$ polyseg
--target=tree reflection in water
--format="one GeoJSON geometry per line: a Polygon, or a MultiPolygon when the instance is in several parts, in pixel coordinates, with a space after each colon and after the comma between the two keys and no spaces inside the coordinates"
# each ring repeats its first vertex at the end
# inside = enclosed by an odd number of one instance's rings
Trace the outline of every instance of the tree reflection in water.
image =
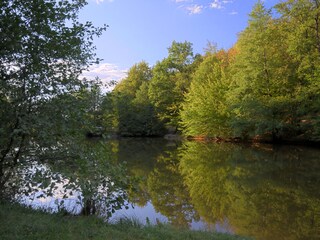
{"type": "Polygon", "coordinates": [[[127,161],[128,169],[131,175],[139,178],[140,180],[138,187],[135,191],[131,191],[129,195],[129,199],[140,207],[145,206],[151,201],[153,206],[156,211],[167,217],[169,222],[173,225],[182,228],[189,228],[192,221],[199,219],[191,203],[189,193],[184,185],[182,177],[179,171],[179,167],[177,145],[162,139],[124,139],[119,142],[119,161],[127,161]]]}
{"type": "Polygon", "coordinates": [[[127,199],[127,192],[131,187],[131,183],[130,179],[127,175],[124,166],[116,162],[116,155],[113,154],[112,144],[105,144],[105,142],[74,139],[70,139],[70,141],[58,142],[56,146],[51,146],[50,148],[36,149],[33,159],[25,160],[12,171],[11,178],[7,181],[5,190],[6,195],[19,202],[37,208],[39,207],[48,211],[55,211],[59,210],[66,211],[72,214],[92,215],[97,214],[104,216],[108,218],[118,209],[124,206],[127,199]]]}
{"type": "Polygon", "coordinates": [[[320,155],[318,150],[295,147],[278,147],[266,146],[249,148],[241,145],[223,144],[206,144],[194,142],[187,142],[181,151],[181,156],[179,168],[184,178],[185,183],[189,190],[193,205],[202,217],[209,222],[221,221],[227,218],[230,225],[237,234],[252,236],[258,239],[313,239],[319,236],[320,218],[320,195],[316,188],[320,185],[320,155]]]}
{"type": "Polygon", "coordinates": [[[119,142],[119,161],[126,160],[131,174],[142,179],[137,190],[129,195],[132,202],[142,206],[150,200],[155,209],[167,217],[171,224],[182,227],[189,227],[192,221],[202,220],[210,226],[222,225],[224,230],[247,236],[251,236],[257,239],[314,239],[319,236],[320,222],[320,194],[318,190],[320,183],[320,150],[300,147],[262,145],[253,147],[241,145],[192,142],[186,142],[177,147],[155,140],[148,143],[141,140],[135,143],[128,141],[123,145],[119,142]]]}

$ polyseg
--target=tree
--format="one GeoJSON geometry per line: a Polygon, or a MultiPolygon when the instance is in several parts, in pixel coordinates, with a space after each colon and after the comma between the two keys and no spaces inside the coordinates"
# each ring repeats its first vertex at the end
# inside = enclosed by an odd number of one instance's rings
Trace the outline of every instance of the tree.
{"type": "Polygon", "coordinates": [[[184,95],[188,90],[191,80],[191,75],[195,68],[193,64],[195,58],[193,57],[192,44],[188,42],[178,43],[174,41],[168,49],[168,57],[157,63],[153,69],[153,76],[150,82],[149,91],[149,97],[151,102],[155,107],[159,119],[166,124],[177,128],[180,120],[179,115],[181,104],[184,99],[184,95]]]}
{"type": "Polygon", "coordinates": [[[280,19],[285,27],[288,40],[288,50],[296,59],[299,63],[298,70],[299,75],[311,82],[315,80],[319,76],[320,35],[320,0],[287,0],[276,5],[276,8],[281,15],[280,19]]]}
{"type": "Polygon", "coordinates": [[[133,105],[135,106],[135,110],[138,117],[136,118],[139,120],[140,124],[141,131],[145,134],[143,135],[152,136],[158,136],[163,135],[164,131],[164,127],[163,123],[159,120],[156,114],[155,108],[152,104],[148,95],[149,87],[149,80],[148,82],[144,82],[136,93],[136,97],[133,101],[133,105]]]}
{"type": "Polygon", "coordinates": [[[191,43],[186,41],[182,43],[179,43],[175,41],[173,41],[171,46],[168,49],[168,59],[171,64],[171,68],[177,70],[175,71],[183,72],[184,68],[185,68],[190,64],[193,62],[193,54],[192,45],[191,43]]]}
{"type": "Polygon", "coordinates": [[[25,1],[3,0],[0,4],[0,29],[1,33],[0,50],[0,119],[3,124],[0,128],[1,136],[7,136],[0,139],[0,179],[6,179],[3,167],[8,167],[16,164],[21,158],[23,152],[28,150],[28,145],[32,143],[32,139],[44,134],[50,138],[46,128],[38,128],[42,125],[50,128],[54,124],[57,108],[49,108],[53,111],[45,113],[40,111],[46,110],[44,106],[54,98],[67,93],[78,91],[83,85],[79,78],[80,73],[91,64],[98,61],[94,52],[93,37],[101,35],[106,27],[96,28],[90,22],[82,23],[78,22],[78,12],[87,3],[82,0],[69,1],[65,0],[47,0],[25,1]],[[48,119],[41,116],[51,115],[51,120],[43,124],[48,119]]]}
{"type": "Polygon", "coordinates": [[[297,99],[300,93],[301,83],[295,73],[296,63],[287,51],[287,47],[286,36],[281,24],[279,24],[277,20],[272,18],[271,10],[265,8],[260,0],[255,6],[251,12],[248,27],[242,32],[236,45],[239,52],[233,65],[233,85],[229,94],[229,99],[230,103],[233,107],[233,127],[237,135],[245,137],[255,137],[256,135],[269,136],[271,140],[278,140],[296,134],[297,122],[297,115],[296,117],[298,103],[297,99]]]}
{"type": "Polygon", "coordinates": [[[320,129],[319,115],[320,111],[319,107],[320,101],[320,94],[319,96],[320,87],[319,83],[320,71],[320,4],[319,0],[287,0],[276,5],[276,9],[281,15],[279,19],[286,37],[287,46],[287,51],[290,56],[295,62],[295,73],[300,80],[301,84],[301,89],[298,100],[299,107],[297,113],[301,132],[305,134],[304,139],[307,139],[319,141],[320,129]]]}
{"type": "Polygon", "coordinates": [[[200,65],[193,76],[189,91],[185,96],[185,101],[182,105],[181,117],[185,135],[198,136],[223,137],[228,137],[231,135],[230,126],[230,111],[227,102],[226,94],[229,88],[230,81],[228,75],[229,57],[229,53],[223,50],[216,52],[207,52],[202,63],[200,65]]]}
{"type": "Polygon", "coordinates": [[[142,61],[142,62],[136,64],[130,68],[127,78],[124,79],[119,82],[116,86],[114,90],[114,91],[127,96],[131,98],[134,98],[138,89],[139,89],[142,84],[143,83],[151,79],[152,75],[150,68],[146,62],[142,61]]]}
{"type": "Polygon", "coordinates": [[[153,70],[153,77],[150,82],[149,87],[148,95],[152,104],[155,106],[158,117],[162,122],[166,123],[170,122],[171,119],[177,115],[176,103],[178,102],[178,97],[179,95],[174,92],[175,84],[173,79],[174,73],[169,71],[169,62],[166,58],[163,61],[159,62],[154,66],[153,70]]]}
{"type": "Polygon", "coordinates": [[[116,118],[116,123],[118,131],[121,135],[134,136],[151,136],[160,134],[162,127],[155,114],[154,109],[149,100],[148,94],[149,82],[152,75],[152,71],[146,62],[141,62],[136,64],[129,70],[127,78],[123,79],[115,88],[112,93],[116,118]]]}

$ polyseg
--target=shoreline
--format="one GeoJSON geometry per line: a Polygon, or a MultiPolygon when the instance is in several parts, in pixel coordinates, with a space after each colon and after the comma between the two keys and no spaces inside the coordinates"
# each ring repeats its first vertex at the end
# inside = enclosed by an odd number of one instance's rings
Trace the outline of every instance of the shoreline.
{"type": "Polygon", "coordinates": [[[235,235],[220,233],[182,229],[177,229],[170,225],[164,224],[152,225],[144,226],[133,219],[124,219],[115,223],[107,223],[102,219],[95,216],[77,216],[67,215],[62,212],[52,214],[46,213],[40,210],[35,210],[21,206],[17,204],[0,201],[0,221],[1,225],[0,232],[1,239],[22,239],[26,240],[43,239],[53,240],[58,239],[63,240],[94,239],[92,240],[105,239],[121,239],[134,240],[138,239],[145,240],[151,239],[158,240],[168,239],[177,240],[241,240],[252,238],[235,235]]]}

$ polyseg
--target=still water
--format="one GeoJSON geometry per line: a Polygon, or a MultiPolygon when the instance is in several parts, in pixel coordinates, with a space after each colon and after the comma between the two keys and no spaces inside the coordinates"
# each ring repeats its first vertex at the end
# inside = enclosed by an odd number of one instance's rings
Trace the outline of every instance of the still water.
{"type": "MultiPolygon", "coordinates": [[[[114,221],[118,218],[124,217],[137,219],[141,222],[154,224],[165,222],[181,228],[201,229],[249,236],[255,239],[320,239],[320,149],[291,146],[282,146],[262,145],[250,146],[221,143],[182,142],[182,143],[171,142],[161,139],[121,139],[103,143],[110,146],[112,162],[125,164],[128,175],[135,178],[137,183],[135,188],[127,191],[128,206],[116,211],[108,221],[114,221]]],[[[45,198],[32,198],[25,196],[21,198],[27,205],[54,207],[53,203],[59,203],[63,197],[58,194],[45,198]]],[[[64,201],[73,211],[77,211],[76,201],[82,198],[80,191],[70,196],[65,197],[64,201]]],[[[42,192],[38,191],[35,195],[42,192]]]]}

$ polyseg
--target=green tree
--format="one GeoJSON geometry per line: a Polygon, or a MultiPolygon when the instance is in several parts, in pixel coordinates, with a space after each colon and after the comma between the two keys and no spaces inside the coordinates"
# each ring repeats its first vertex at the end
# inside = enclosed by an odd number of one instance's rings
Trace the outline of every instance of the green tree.
{"type": "Polygon", "coordinates": [[[301,83],[295,73],[296,64],[292,57],[288,53],[285,32],[277,20],[272,18],[271,10],[266,9],[260,0],[254,7],[250,15],[248,27],[240,34],[237,46],[239,52],[233,65],[232,75],[234,80],[229,95],[229,101],[233,108],[233,127],[237,135],[241,135],[244,137],[253,137],[259,135],[275,140],[286,138],[292,134],[294,135],[298,126],[297,117],[298,97],[301,91],[301,83]]]}
{"type": "Polygon", "coordinates": [[[153,105],[150,102],[148,96],[148,88],[152,73],[150,68],[146,62],[140,62],[132,67],[128,72],[128,76],[119,83],[116,86],[112,93],[116,118],[117,129],[121,135],[138,136],[147,136],[158,135],[162,130],[162,126],[159,122],[155,114],[153,105]]]}
{"type": "Polygon", "coordinates": [[[311,83],[316,82],[316,80],[319,76],[320,35],[320,4],[319,0],[288,0],[280,3],[275,7],[281,15],[280,19],[285,27],[288,40],[288,49],[291,54],[298,62],[298,74],[311,83]]]}
{"type": "Polygon", "coordinates": [[[133,99],[135,96],[137,91],[143,83],[150,80],[152,76],[151,70],[147,63],[143,61],[137,64],[136,63],[133,67],[132,66],[128,72],[128,76],[117,84],[114,90],[114,91],[127,96],[133,99]]]}
{"type": "Polygon", "coordinates": [[[320,97],[319,93],[320,89],[319,81],[320,73],[320,4],[319,0],[300,0],[296,1],[288,0],[289,1],[284,1],[276,5],[276,8],[281,15],[279,19],[280,22],[286,35],[287,51],[290,56],[295,62],[295,73],[300,80],[301,84],[301,88],[298,100],[299,104],[299,108],[298,115],[301,132],[304,133],[304,139],[319,140],[320,131],[319,112],[320,97]]]}
{"type": "Polygon", "coordinates": [[[113,96],[112,92],[108,92],[103,96],[101,104],[102,124],[104,131],[105,129],[105,134],[113,134],[117,131],[116,126],[117,128],[118,121],[117,117],[115,113],[113,96]]]}
{"type": "Polygon", "coordinates": [[[195,68],[193,62],[198,63],[193,56],[192,44],[188,42],[178,43],[174,41],[168,49],[168,57],[157,63],[153,69],[153,76],[150,82],[149,89],[149,97],[151,102],[155,107],[158,117],[164,123],[172,127],[177,128],[180,120],[179,115],[182,103],[184,99],[184,95],[188,90],[191,80],[191,75],[195,68]]]}
{"type": "Polygon", "coordinates": [[[174,73],[169,71],[169,61],[165,59],[165,60],[159,62],[154,66],[153,71],[153,77],[149,85],[149,90],[148,94],[152,104],[155,106],[159,119],[165,123],[170,122],[170,119],[177,115],[177,111],[175,103],[178,101],[178,95],[174,93],[175,85],[173,78],[174,73]]]}
{"type": "MultiPolygon", "coordinates": [[[[9,167],[23,160],[21,156],[28,156],[29,143],[34,143],[32,139],[42,136],[52,137],[47,132],[47,128],[40,128],[41,125],[52,129],[59,109],[51,107],[52,111],[45,114],[40,111],[47,110],[44,106],[54,98],[67,93],[75,92],[82,88],[83,83],[78,79],[81,72],[91,64],[98,61],[94,52],[93,37],[101,34],[106,27],[96,28],[90,22],[80,23],[78,19],[78,11],[87,4],[82,0],[72,1],[38,0],[30,2],[22,1],[5,0],[0,2],[0,27],[1,33],[0,40],[0,115],[1,125],[0,130],[1,136],[0,145],[0,179],[6,179],[3,167],[9,167]],[[50,121],[44,123],[47,119],[46,115],[51,115],[50,121]]],[[[10,171],[5,172],[10,175],[10,171]]]]}
{"type": "Polygon", "coordinates": [[[230,125],[230,115],[226,97],[226,94],[229,88],[230,80],[228,75],[229,57],[230,54],[222,50],[208,53],[208,51],[203,61],[198,68],[193,76],[189,92],[186,94],[185,101],[182,105],[181,117],[184,130],[185,135],[197,136],[226,137],[231,136],[230,125]]]}
{"type": "Polygon", "coordinates": [[[163,135],[164,131],[164,127],[163,123],[159,120],[156,114],[155,108],[152,104],[148,95],[149,87],[149,82],[144,82],[136,93],[136,97],[133,101],[138,119],[141,124],[140,125],[141,131],[144,132],[144,135],[151,136],[156,136],[163,135]]]}
{"type": "MultiPolygon", "coordinates": [[[[101,89],[102,83],[98,77],[96,79],[92,80],[83,79],[83,86],[77,91],[72,94],[68,93],[63,96],[69,98],[69,102],[67,103],[60,104],[62,109],[65,108],[70,107],[68,104],[72,103],[73,104],[71,111],[75,113],[72,120],[76,125],[76,121],[78,121],[78,125],[81,125],[81,134],[84,134],[88,137],[97,136],[101,136],[111,124],[106,124],[103,114],[103,107],[106,106],[102,104],[103,102],[104,96],[101,89]]],[[[59,98],[55,98],[55,105],[52,106],[54,107],[59,105],[59,100],[63,99],[58,97],[59,98]]],[[[72,128],[70,124],[69,128],[72,128]]]]}

